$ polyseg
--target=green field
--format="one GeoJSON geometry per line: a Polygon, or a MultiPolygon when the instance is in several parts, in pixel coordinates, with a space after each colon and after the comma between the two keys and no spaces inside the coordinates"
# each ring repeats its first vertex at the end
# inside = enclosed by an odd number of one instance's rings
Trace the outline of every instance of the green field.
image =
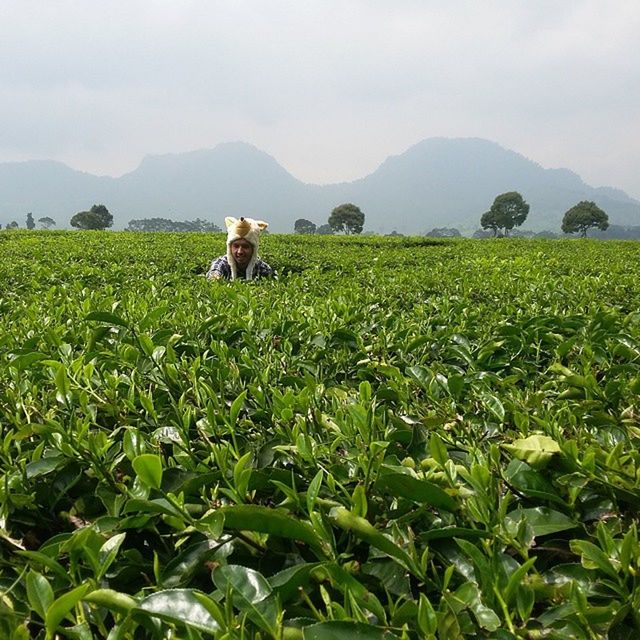
{"type": "Polygon", "coordinates": [[[225,235],[2,231],[0,235],[0,633],[1,639],[276,638],[315,640],[404,638],[587,639],[640,637],[640,547],[637,528],[640,495],[640,244],[632,242],[516,239],[436,241],[423,238],[264,236],[261,254],[279,273],[278,281],[215,283],[202,277],[211,259],[223,251],[225,235]]]}

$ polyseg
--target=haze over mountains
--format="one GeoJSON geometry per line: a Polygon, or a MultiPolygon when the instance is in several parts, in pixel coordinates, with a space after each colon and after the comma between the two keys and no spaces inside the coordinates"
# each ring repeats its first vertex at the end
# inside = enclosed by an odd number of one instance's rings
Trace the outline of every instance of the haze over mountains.
{"type": "Polygon", "coordinates": [[[456,227],[467,234],[478,228],[480,216],[489,209],[496,195],[508,191],[519,191],[532,208],[523,229],[559,231],[563,213],[580,200],[593,200],[609,215],[610,223],[628,226],[640,225],[640,202],[612,187],[595,188],[585,184],[578,175],[567,169],[547,169],[493,142],[475,138],[451,139],[430,137],[399,155],[387,158],[374,173],[352,182],[324,185],[305,184],[290,174],[270,155],[244,142],[225,143],[210,149],[178,154],[145,157],[137,170],[117,178],[82,173],[55,161],[34,161],[0,164],[0,222],[4,226],[14,219],[22,228],[28,211],[37,219],[46,215],[56,220],[58,229],[67,227],[73,214],[96,203],[105,204],[114,216],[114,229],[123,229],[131,219],[157,217],[179,220],[207,219],[222,226],[225,215],[257,217],[268,221],[273,232],[292,232],[295,220],[302,217],[323,225],[334,207],[347,201],[358,205],[365,214],[365,230],[380,233],[422,234],[435,227],[456,227]]]}

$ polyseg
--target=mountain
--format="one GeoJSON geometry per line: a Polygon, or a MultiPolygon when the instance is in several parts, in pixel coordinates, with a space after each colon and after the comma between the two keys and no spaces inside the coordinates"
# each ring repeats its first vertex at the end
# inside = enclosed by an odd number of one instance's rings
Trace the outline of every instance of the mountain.
{"type": "Polygon", "coordinates": [[[593,200],[606,211],[612,224],[631,226],[640,225],[640,203],[614,187],[591,187],[569,169],[548,169],[491,141],[473,138],[456,139],[432,138],[422,141],[401,154],[387,158],[376,171],[356,181],[319,186],[304,183],[287,172],[273,157],[249,144],[240,142],[220,144],[214,148],[186,153],[146,157],[137,169],[118,178],[92,176],[51,160],[0,164],[0,222],[4,225],[14,219],[23,227],[27,211],[33,212],[35,219],[48,215],[64,228],[73,214],[98,202],[106,205],[114,216],[114,228],[124,228],[132,218],[163,217],[179,220],[203,218],[222,225],[225,215],[244,215],[267,220],[273,232],[290,232],[297,218],[306,218],[322,225],[335,205],[353,201],[366,215],[365,231],[421,234],[435,227],[455,227],[468,232],[478,228],[480,215],[489,209],[496,195],[508,191],[519,191],[531,207],[528,220],[522,228],[559,230],[563,213],[580,200],[593,200]]]}

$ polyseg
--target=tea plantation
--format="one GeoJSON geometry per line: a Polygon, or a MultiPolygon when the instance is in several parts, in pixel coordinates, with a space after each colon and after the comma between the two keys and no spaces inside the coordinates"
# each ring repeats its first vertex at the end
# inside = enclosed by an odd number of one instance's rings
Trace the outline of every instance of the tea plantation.
{"type": "Polygon", "coordinates": [[[202,277],[211,259],[223,252],[224,235],[2,231],[0,243],[0,639],[258,638],[319,640],[438,639],[623,639],[640,637],[640,452],[640,244],[581,240],[430,241],[423,238],[265,236],[260,254],[279,272],[278,280],[253,283],[211,282],[202,277]]]}

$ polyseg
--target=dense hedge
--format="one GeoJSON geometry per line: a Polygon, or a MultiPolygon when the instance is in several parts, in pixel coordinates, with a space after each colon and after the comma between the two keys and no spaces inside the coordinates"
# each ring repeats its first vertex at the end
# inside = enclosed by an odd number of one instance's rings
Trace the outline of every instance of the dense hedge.
{"type": "Polygon", "coordinates": [[[208,282],[202,275],[225,244],[222,234],[160,234],[14,231],[0,233],[0,428],[0,637],[97,638],[473,638],[628,638],[640,633],[640,547],[638,543],[640,342],[640,246],[623,242],[276,236],[264,236],[261,254],[278,271],[279,279],[254,283],[208,282]]]}

